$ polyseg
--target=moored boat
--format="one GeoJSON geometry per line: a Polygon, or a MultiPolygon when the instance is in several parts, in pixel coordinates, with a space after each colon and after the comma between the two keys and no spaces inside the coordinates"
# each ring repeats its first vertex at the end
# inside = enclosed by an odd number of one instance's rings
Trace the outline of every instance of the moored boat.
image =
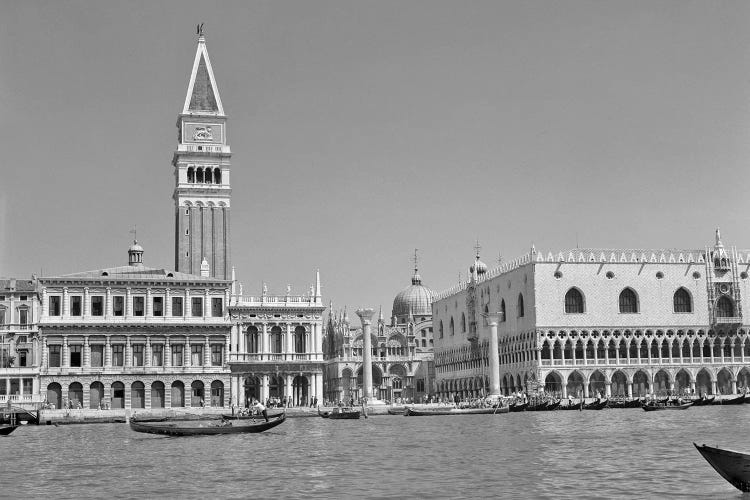
{"type": "Polygon", "coordinates": [[[413,408],[407,408],[405,415],[408,416],[430,416],[453,415],[489,414],[502,414],[510,412],[508,405],[503,407],[497,408],[490,407],[488,408],[453,408],[431,409],[418,410],[413,408]]]}
{"type": "Polygon", "coordinates": [[[704,445],[700,446],[695,443],[693,443],[696,448],[706,460],[721,476],[738,489],[744,492],[750,492],[750,454],[743,453],[704,445]]]}
{"type": "Polygon", "coordinates": [[[589,404],[584,405],[583,408],[585,410],[601,410],[607,407],[608,403],[608,401],[606,400],[602,400],[598,399],[593,402],[589,404]]]}
{"type": "Polygon", "coordinates": [[[318,413],[322,418],[333,419],[359,419],[361,415],[361,411],[348,407],[335,407],[330,411],[321,412],[318,407],[318,413]]]}
{"type": "MultiPolygon", "coordinates": [[[[247,420],[254,419],[263,418],[263,416],[259,414],[249,415],[251,414],[245,415],[241,415],[238,413],[233,415],[231,414],[222,414],[221,416],[223,420],[247,420]]],[[[284,413],[283,411],[279,412],[271,413],[273,412],[266,412],[269,419],[278,417],[284,413]]]]}
{"type": "Polygon", "coordinates": [[[20,427],[17,425],[2,425],[4,426],[0,426],[0,436],[3,436],[8,435],[14,431],[17,427],[20,427]]]}
{"type": "Polygon", "coordinates": [[[693,406],[705,406],[712,405],[716,398],[715,396],[711,398],[706,398],[705,396],[701,396],[700,398],[694,401],[693,402],[693,406]]]}
{"type": "Polygon", "coordinates": [[[140,422],[136,419],[130,419],[130,428],[136,432],[174,436],[205,435],[235,434],[246,433],[257,433],[265,431],[281,424],[285,421],[286,417],[285,413],[283,413],[274,419],[267,422],[263,421],[256,423],[245,423],[237,424],[227,421],[220,423],[213,423],[196,426],[194,421],[189,422],[190,425],[180,425],[188,422],[169,421],[171,422],[157,424],[140,422]]]}
{"type": "Polygon", "coordinates": [[[570,411],[575,410],[582,410],[584,406],[583,400],[581,400],[577,403],[574,403],[570,402],[566,405],[562,405],[558,406],[557,410],[566,410],[570,411]]]}
{"type": "Polygon", "coordinates": [[[685,410],[691,407],[693,403],[687,403],[679,405],[675,405],[659,404],[650,403],[642,406],[643,410],[648,411],[674,410],[685,410]]]}
{"type": "Polygon", "coordinates": [[[737,405],[744,404],[746,399],[744,394],[735,398],[729,399],[716,400],[715,396],[711,404],[714,405],[737,405]]]}
{"type": "Polygon", "coordinates": [[[397,415],[404,416],[408,407],[389,407],[387,411],[389,415],[397,415]]]}
{"type": "Polygon", "coordinates": [[[525,411],[528,405],[528,403],[515,403],[509,406],[509,412],[521,412],[525,411]]]}

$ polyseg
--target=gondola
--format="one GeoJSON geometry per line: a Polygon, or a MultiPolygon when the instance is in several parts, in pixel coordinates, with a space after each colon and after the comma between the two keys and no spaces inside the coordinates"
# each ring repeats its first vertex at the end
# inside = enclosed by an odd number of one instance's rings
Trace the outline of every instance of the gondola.
{"type": "Polygon", "coordinates": [[[3,436],[8,435],[14,431],[14,430],[20,426],[16,425],[8,425],[6,426],[0,426],[0,436],[3,436]]]}
{"type": "Polygon", "coordinates": [[[738,489],[744,492],[750,492],[750,454],[706,446],[705,444],[701,446],[693,443],[696,448],[707,462],[726,480],[738,489]]]}
{"type": "Polygon", "coordinates": [[[561,403],[561,400],[558,400],[554,402],[548,402],[546,406],[541,410],[543,411],[552,411],[557,410],[561,403]]]}
{"type": "Polygon", "coordinates": [[[685,410],[691,407],[693,403],[689,403],[678,405],[655,404],[651,403],[652,404],[647,404],[642,406],[643,410],[648,411],[674,410],[685,410]]]}
{"type": "MultiPolygon", "coordinates": [[[[252,419],[263,418],[263,416],[258,414],[252,415],[241,415],[238,413],[233,415],[231,414],[222,414],[221,416],[223,420],[248,420],[252,419]]],[[[281,411],[276,413],[266,412],[269,419],[275,418],[283,414],[285,412],[281,411]]]]}
{"type": "Polygon", "coordinates": [[[745,403],[745,396],[744,394],[732,399],[719,400],[715,400],[710,404],[715,405],[740,405],[745,403]]]}
{"type": "Polygon", "coordinates": [[[330,411],[321,412],[318,407],[318,413],[322,418],[331,419],[359,419],[361,415],[361,411],[357,410],[347,407],[335,407],[330,411]]]}
{"type": "Polygon", "coordinates": [[[608,403],[607,399],[603,401],[599,399],[598,399],[593,402],[589,404],[584,405],[583,409],[586,410],[601,410],[607,407],[608,403]]]}
{"type": "Polygon", "coordinates": [[[528,404],[526,408],[526,411],[543,411],[547,409],[548,405],[552,403],[553,402],[547,401],[543,401],[535,404],[528,404]]]}
{"type": "Polygon", "coordinates": [[[509,406],[509,412],[521,412],[525,411],[528,405],[528,403],[524,403],[518,404],[520,403],[515,403],[509,406]]]}
{"type": "Polygon", "coordinates": [[[635,400],[627,402],[625,404],[624,408],[641,408],[643,405],[643,401],[640,399],[635,399],[635,400]]]}
{"type": "Polygon", "coordinates": [[[163,424],[154,424],[138,422],[138,419],[130,419],[130,428],[136,432],[174,436],[209,435],[256,433],[262,432],[282,424],[286,418],[286,414],[284,413],[274,419],[267,422],[234,424],[232,422],[216,423],[203,426],[195,426],[193,421],[190,426],[181,426],[175,421],[163,424]]]}
{"type": "Polygon", "coordinates": [[[707,406],[712,405],[716,398],[715,396],[712,398],[707,398],[703,396],[697,400],[693,401],[693,406],[707,406]]]}
{"type": "Polygon", "coordinates": [[[389,407],[387,411],[389,415],[397,415],[404,416],[406,413],[407,407],[389,407]]]}
{"type": "Polygon", "coordinates": [[[584,405],[582,400],[581,399],[578,403],[574,403],[570,402],[566,405],[562,405],[558,406],[557,410],[566,410],[570,411],[575,410],[582,410],[584,405]]]}
{"type": "Polygon", "coordinates": [[[508,406],[498,408],[453,408],[421,410],[417,410],[413,408],[408,408],[405,414],[407,416],[430,416],[453,415],[491,414],[502,414],[510,412],[508,406]]]}

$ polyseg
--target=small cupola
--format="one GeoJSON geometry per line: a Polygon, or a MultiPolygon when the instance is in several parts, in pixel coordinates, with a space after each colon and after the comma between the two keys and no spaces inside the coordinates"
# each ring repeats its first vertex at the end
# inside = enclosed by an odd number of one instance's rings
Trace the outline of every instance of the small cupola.
{"type": "Polygon", "coordinates": [[[210,275],[210,267],[207,261],[204,256],[200,268],[200,276],[203,277],[209,277],[210,275]]]}
{"type": "Polygon", "coordinates": [[[128,250],[128,264],[131,266],[143,266],[143,253],[144,251],[142,246],[138,244],[137,240],[134,239],[133,243],[128,250]]]}

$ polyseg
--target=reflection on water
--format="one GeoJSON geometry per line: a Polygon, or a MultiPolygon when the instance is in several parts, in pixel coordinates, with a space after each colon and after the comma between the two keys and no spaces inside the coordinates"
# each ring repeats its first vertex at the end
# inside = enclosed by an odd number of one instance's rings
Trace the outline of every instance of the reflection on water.
{"type": "Polygon", "coordinates": [[[542,498],[640,498],[687,497],[742,498],[742,494],[717,475],[692,446],[692,441],[750,451],[750,405],[696,408],[677,412],[644,412],[640,409],[431,417],[425,418],[385,416],[356,421],[313,418],[291,419],[281,426],[261,434],[173,438],[133,433],[125,424],[106,424],[24,427],[0,441],[0,497],[119,498],[146,497],[268,497],[289,498],[402,497],[468,498],[491,497],[542,498]]]}

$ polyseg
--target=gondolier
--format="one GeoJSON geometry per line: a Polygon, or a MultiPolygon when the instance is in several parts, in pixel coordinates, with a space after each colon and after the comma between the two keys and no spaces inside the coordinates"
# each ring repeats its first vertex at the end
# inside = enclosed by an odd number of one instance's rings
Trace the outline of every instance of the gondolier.
{"type": "Polygon", "coordinates": [[[257,410],[261,414],[262,414],[266,422],[268,422],[269,421],[267,413],[266,407],[257,400],[253,398],[253,402],[252,407],[257,410]]]}

